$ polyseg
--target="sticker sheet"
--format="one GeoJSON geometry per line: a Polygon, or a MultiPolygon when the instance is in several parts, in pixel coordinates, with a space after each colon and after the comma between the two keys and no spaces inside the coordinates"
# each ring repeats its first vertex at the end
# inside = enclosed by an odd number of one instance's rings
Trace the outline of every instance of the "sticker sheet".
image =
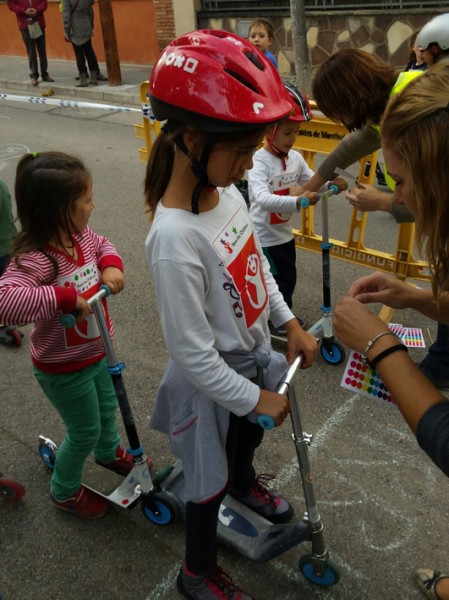
{"type": "Polygon", "coordinates": [[[363,365],[361,356],[358,352],[352,351],[349,356],[341,382],[341,386],[368,398],[380,400],[396,406],[392,397],[385,385],[376,372],[367,366],[363,365]]]}

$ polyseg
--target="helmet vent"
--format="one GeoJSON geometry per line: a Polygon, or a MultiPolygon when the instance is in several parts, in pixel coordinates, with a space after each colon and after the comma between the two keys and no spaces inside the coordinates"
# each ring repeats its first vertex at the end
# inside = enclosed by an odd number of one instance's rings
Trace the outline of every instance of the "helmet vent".
{"type": "Polygon", "coordinates": [[[224,71],[244,85],[252,91],[257,93],[258,91],[248,80],[243,77],[238,73],[232,70],[228,69],[225,68],[224,71]]]}
{"type": "Polygon", "coordinates": [[[245,51],[245,54],[248,58],[259,70],[264,71],[265,69],[264,65],[262,63],[255,53],[254,53],[250,51],[245,51]]]}

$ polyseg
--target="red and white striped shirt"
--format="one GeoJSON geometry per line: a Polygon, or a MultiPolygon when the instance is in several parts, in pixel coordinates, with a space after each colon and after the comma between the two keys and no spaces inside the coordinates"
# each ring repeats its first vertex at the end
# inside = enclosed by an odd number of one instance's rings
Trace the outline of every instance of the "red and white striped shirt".
{"type": "MultiPolygon", "coordinates": [[[[59,321],[60,314],[74,311],[78,294],[88,299],[99,290],[101,271],[108,267],[113,266],[123,270],[123,262],[113,244],[105,237],[97,234],[87,227],[82,235],[74,237],[77,259],[74,259],[55,247],[46,246],[45,251],[56,259],[59,269],[56,279],[49,284],[42,284],[52,273],[53,266],[48,257],[40,251],[31,252],[22,258],[19,269],[13,260],[0,280],[0,322],[8,325],[34,323],[30,338],[30,351],[33,363],[40,370],[50,373],[59,373],[79,370],[100,360],[105,354],[93,313],[72,328],[64,328],[59,321]]],[[[106,301],[103,301],[111,338],[114,334],[113,324],[108,315],[106,301]]]]}

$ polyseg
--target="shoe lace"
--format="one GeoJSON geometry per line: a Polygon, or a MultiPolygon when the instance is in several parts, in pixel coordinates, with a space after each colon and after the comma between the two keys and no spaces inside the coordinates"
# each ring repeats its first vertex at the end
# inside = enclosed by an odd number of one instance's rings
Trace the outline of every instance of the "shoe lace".
{"type": "Polygon", "coordinates": [[[235,592],[239,590],[234,584],[230,576],[220,567],[216,566],[214,570],[207,578],[207,583],[217,595],[217,598],[224,599],[233,599],[235,592]]]}
{"type": "Polygon", "coordinates": [[[423,582],[423,585],[429,590],[433,587],[434,583],[440,578],[441,574],[441,572],[435,570],[431,578],[428,579],[423,582]]]}
{"type": "Polygon", "coordinates": [[[275,495],[268,489],[267,485],[270,481],[274,479],[274,475],[268,474],[259,474],[254,481],[250,489],[250,493],[258,499],[271,504],[275,507],[275,495]]]}

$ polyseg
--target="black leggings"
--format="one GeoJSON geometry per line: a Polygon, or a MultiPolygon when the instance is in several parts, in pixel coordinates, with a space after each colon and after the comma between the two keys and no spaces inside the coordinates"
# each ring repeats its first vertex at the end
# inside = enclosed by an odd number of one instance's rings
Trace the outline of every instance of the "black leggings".
{"type": "MultiPolygon", "coordinates": [[[[216,538],[218,514],[221,502],[226,494],[227,487],[219,495],[208,501],[201,503],[186,502],[186,552],[185,557],[187,568],[194,573],[199,574],[210,572],[217,562],[217,542],[216,538]]],[[[253,463],[255,449],[260,445],[265,431],[256,423],[251,423],[244,417],[238,417],[231,413],[226,448],[228,460],[229,481],[227,485],[242,490],[248,488],[253,482],[255,478],[253,463]]]]}

